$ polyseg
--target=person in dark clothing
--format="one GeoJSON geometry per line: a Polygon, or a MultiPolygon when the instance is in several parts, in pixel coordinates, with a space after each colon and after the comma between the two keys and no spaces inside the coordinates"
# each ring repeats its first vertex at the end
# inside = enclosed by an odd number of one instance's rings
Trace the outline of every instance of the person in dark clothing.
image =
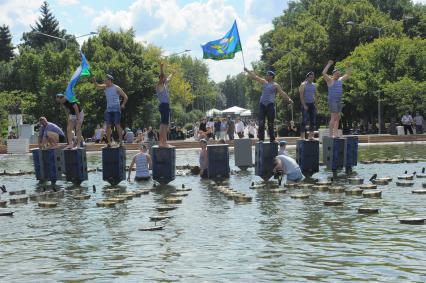
{"type": "Polygon", "coordinates": [[[206,119],[203,119],[200,124],[199,127],[199,132],[202,132],[203,134],[203,135],[207,136],[207,123],[206,119]]]}
{"type": "Polygon", "coordinates": [[[215,139],[219,140],[220,138],[221,125],[221,121],[220,118],[217,118],[214,124],[214,135],[215,139]]]}
{"type": "Polygon", "coordinates": [[[259,126],[258,135],[259,141],[264,141],[265,123],[265,119],[268,118],[268,129],[269,137],[271,142],[275,142],[274,124],[275,116],[275,99],[276,93],[279,93],[282,97],[287,99],[289,103],[293,103],[290,97],[284,92],[279,84],[274,81],[275,75],[274,71],[268,71],[265,78],[261,78],[253,72],[248,70],[247,67],[243,69],[248,73],[250,78],[262,84],[262,94],[260,98],[259,109],[259,126]]]}
{"type": "Polygon", "coordinates": [[[314,81],[315,77],[312,71],[306,75],[306,79],[301,84],[299,88],[300,99],[301,103],[301,107],[303,119],[300,132],[301,132],[301,139],[305,139],[305,129],[309,121],[309,134],[308,139],[313,141],[314,137],[314,132],[316,128],[316,112],[317,114],[315,103],[315,98],[317,91],[317,87],[314,81]]]}
{"type": "Polygon", "coordinates": [[[56,101],[61,104],[66,113],[67,119],[67,138],[68,144],[66,148],[68,149],[81,146],[83,142],[82,131],[81,129],[84,118],[84,112],[79,101],[77,100],[73,102],[68,101],[64,94],[60,93],[56,95],[56,101]],[[72,132],[75,128],[75,133],[77,137],[76,144],[74,144],[73,139],[73,134],[72,132]]]}
{"type": "Polygon", "coordinates": [[[227,135],[228,133],[229,140],[234,140],[235,124],[234,120],[232,120],[230,116],[228,116],[227,127],[227,135]]]}

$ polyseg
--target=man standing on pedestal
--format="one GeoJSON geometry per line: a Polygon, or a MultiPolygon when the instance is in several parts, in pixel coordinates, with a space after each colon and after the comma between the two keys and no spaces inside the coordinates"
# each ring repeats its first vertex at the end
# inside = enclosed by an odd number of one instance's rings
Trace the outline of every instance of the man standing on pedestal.
{"type": "Polygon", "coordinates": [[[275,97],[277,92],[283,97],[285,97],[290,103],[294,103],[293,102],[288,95],[284,92],[279,84],[274,81],[275,75],[274,71],[268,71],[265,78],[261,78],[253,72],[248,70],[247,67],[243,69],[248,73],[250,78],[262,84],[262,93],[260,98],[259,111],[259,126],[258,135],[259,141],[264,141],[265,123],[266,116],[268,120],[268,130],[270,142],[275,142],[274,124],[275,116],[275,97]]]}

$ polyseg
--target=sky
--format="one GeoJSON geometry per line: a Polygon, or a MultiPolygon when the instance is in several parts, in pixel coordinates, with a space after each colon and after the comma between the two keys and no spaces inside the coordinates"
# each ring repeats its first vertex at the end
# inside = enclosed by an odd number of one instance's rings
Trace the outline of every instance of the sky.
{"type": "MultiPolygon", "coordinates": [[[[136,40],[145,43],[151,43],[161,47],[165,55],[190,49],[189,55],[202,59],[201,44],[223,37],[231,27],[235,18],[237,21],[246,64],[260,59],[261,52],[260,45],[258,41],[260,36],[272,28],[272,20],[282,14],[283,10],[287,8],[287,0],[201,0],[197,1],[183,0],[130,0],[110,1],[92,0],[88,1],[80,0],[50,0],[48,2],[53,13],[58,20],[61,28],[66,29],[68,33],[78,36],[97,30],[102,25],[114,30],[134,28],[136,33],[136,40]]],[[[44,0],[0,0],[0,24],[5,24],[10,27],[14,45],[19,44],[23,32],[28,31],[40,15],[39,8],[44,0]]],[[[237,53],[235,59],[221,61],[205,60],[209,67],[211,79],[217,82],[222,81],[229,75],[234,75],[243,71],[242,53],[237,53]]],[[[80,43],[88,38],[81,38],[80,43]]]]}
{"type": "MultiPolygon", "coordinates": [[[[259,37],[272,28],[272,20],[283,13],[287,6],[287,0],[200,0],[196,1],[184,0],[94,0],[50,0],[48,2],[53,13],[59,21],[61,28],[66,29],[68,33],[77,36],[95,31],[101,26],[106,26],[115,31],[133,27],[136,33],[136,39],[144,44],[151,43],[161,47],[165,55],[190,49],[189,55],[202,59],[201,44],[223,37],[231,27],[234,20],[237,20],[245,61],[248,67],[252,61],[259,60],[261,53],[259,37]]],[[[5,24],[10,27],[14,45],[19,44],[23,32],[29,31],[39,16],[39,8],[44,0],[0,0],[0,25],[5,24]]],[[[243,69],[242,53],[238,53],[234,59],[221,61],[205,60],[209,67],[211,79],[217,82],[222,81],[229,75],[239,74],[243,69]]],[[[426,3],[426,0],[415,0],[415,2],[426,3]]],[[[79,39],[80,44],[88,38],[79,39]]]]}

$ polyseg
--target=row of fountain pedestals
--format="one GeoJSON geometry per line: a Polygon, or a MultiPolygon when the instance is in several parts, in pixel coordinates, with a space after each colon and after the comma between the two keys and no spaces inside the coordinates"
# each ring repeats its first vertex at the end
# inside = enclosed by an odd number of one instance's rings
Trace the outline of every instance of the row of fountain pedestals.
{"type": "MultiPolygon", "coordinates": [[[[87,159],[85,149],[48,149],[44,150],[34,149],[32,152],[36,177],[39,181],[50,181],[54,183],[58,180],[63,180],[78,184],[88,179],[87,168],[87,159]]],[[[252,139],[239,139],[234,141],[235,166],[245,170],[250,167],[255,167],[255,174],[265,180],[269,180],[273,173],[274,159],[278,153],[278,143],[260,142],[255,143],[255,161],[253,165],[252,150],[252,139]]],[[[358,137],[333,138],[323,137],[323,161],[327,168],[334,172],[344,169],[349,172],[357,164],[358,146],[358,137]]],[[[103,179],[114,186],[126,179],[126,151],[124,147],[103,147],[102,152],[102,169],[103,179]]],[[[176,151],[175,147],[163,148],[154,145],[151,150],[153,163],[152,174],[153,179],[161,184],[167,184],[175,179],[176,161],[176,151]]],[[[208,179],[228,179],[230,174],[229,157],[229,146],[225,144],[207,145],[208,161],[208,179]]],[[[296,160],[305,175],[311,175],[319,171],[319,160],[320,154],[318,141],[298,140],[296,146],[296,160]]]]}

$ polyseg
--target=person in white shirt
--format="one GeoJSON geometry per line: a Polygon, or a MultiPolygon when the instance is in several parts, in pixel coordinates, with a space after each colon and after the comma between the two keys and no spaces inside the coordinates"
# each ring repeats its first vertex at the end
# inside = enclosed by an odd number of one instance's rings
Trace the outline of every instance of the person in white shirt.
{"type": "Polygon", "coordinates": [[[236,119],[235,127],[235,131],[239,138],[244,138],[244,124],[238,116],[236,119]]]}
{"type": "Polygon", "coordinates": [[[98,124],[96,129],[95,130],[94,134],[93,139],[95,143],[100,143],[100,142],[102,138],[102,130],[99,124],[98,124]]]}
{"type": "Polygon", "coordinates": [[[257,128],[255,123],[251,121],[248,127],[248,134],[249,138],[254,138],[256,136],[257,132],[257,128]]]}
{"type": "Polygon", "coordinates": [[[281,140],[279,144],[279,148],[278,155],[288,155],[288,152],[286,150],[286,142],[285,140],[281,140]]]}
{"type": "Polygon", "coordinates": [[[403,125],[404,129],[405,136],[406,134],[407,136],[407,130],[412,136],[413,134],[413,128],[412,130],[413,119],[411,115],[410,115],[408,111],[402,116],[401,121],[403,125]]]}
{"type": "Polygon", "coordinates": [[[424,120],[422,114],[421,116],[419,111],[416,111],[416,117],[415,115],[414,119],[416,130],[416,134],[422,134],[423,132],[423,126],[424,120]]]}
{"type": "Polygon", "coordinates": [[[274,175],[279,174],[286,175],[287,180],[287,184],[289,182],[300,182],[304,177],[299,166],[296,161],[292,158],[286,155],[278,155],[275,159],[273,173],[274,171],[274,175]]]}

